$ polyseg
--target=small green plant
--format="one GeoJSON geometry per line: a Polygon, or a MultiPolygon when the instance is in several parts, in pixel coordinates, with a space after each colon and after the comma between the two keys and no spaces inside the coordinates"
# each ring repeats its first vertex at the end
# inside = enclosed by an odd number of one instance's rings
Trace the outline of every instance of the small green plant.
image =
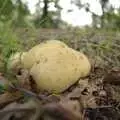
{"type": "Polygon", "coordinates": [[[10,21],[6,23],[1,23],[0,30],[0,64],[1,62],[0,71],[1,71],[5,73],[7,72],[7,64],[8,60],[11,55],[12,54],[16,52],[21,51],[22,47],[20,41],[13,30],[11,26],[11,22],[10,21]]]}

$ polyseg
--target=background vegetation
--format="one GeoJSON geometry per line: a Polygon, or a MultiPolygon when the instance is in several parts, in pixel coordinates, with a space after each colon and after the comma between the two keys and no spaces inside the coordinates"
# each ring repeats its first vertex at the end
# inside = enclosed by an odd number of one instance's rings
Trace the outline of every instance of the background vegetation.
{"type": "MultiPolygon", "coordinates": [[[[38,0],[37,4],[36,5],[36,12],[33,14],[31,14],[26,2],[22,2],[22,0],[0,0],[0,56],[0,70],[6,72],[6,68],[7,62],[11,54],[15,52],[20,51],[26,50],[30,48],[36,44],[44,40],[51,39],[58,39],[63,41],[70,46],[87,54],[90,58],[93,63],[95,63],[95,62],[99,65],[105,65],[111,67],[116,66],[120,66],[119,62],[120,60],[119,49],[120,39],[119,41],[120,35],[120,8],[115,8],[110,2],[110,0],[99,0],[102,10],[102,16],[98,15],[91,10],[90,4],[86,2],[83,3],[83,0],[71,0],[71,4],[77,5],[76,6],[80,9],[85,8],[86,12],[90,12],[92,15],[92,19],[93,21],[91,26],[86,26],[82,28],[77,27],[73,27],[61,19],[61,10],[63,9],[59,4],[59,0],[38,0]],[[56,11],[50,11],[49,8],[50,4],[54,4],[56,11]],[[41,4],[44,4],[44,7],[41,7],[41,4]]],[[[69,12],[74,11],[71,9],[67,11],[69,12]]]]}

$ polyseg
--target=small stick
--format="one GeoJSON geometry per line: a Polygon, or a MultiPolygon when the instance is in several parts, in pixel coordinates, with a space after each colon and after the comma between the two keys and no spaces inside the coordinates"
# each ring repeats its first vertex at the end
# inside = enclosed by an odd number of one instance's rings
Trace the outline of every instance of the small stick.
{"type": "Polygon", "coordinates": [[[3,119],[1,118],[7,115],[7,114],[11,113],[15,112],[13,113],[18,112],[27,112],[31,113],[35,112],[35,108],[11,108],[13,109],[1,110],[0,113],[0,118],[3,119]]]}

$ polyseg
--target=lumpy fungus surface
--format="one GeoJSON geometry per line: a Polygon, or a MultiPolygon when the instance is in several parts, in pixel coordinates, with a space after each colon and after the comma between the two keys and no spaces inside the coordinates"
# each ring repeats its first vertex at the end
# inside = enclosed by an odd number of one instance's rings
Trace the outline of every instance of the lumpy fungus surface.
{"type": "Polygon", "coordinates": [[[26,53],[22,59],[22,63],[24,68],[29,70],[30,74],[33,78],[37,85],[38,89],[45,90],[50,92],[59,93],[65,90],[79,80],[79,78],[87,76],[90,72],[91,68],[91,65],[86,55],[75,50],[71,48],[64,43],[60,41],[56,40],[50,40],[48,41],[35,46],[32,48],[27,52],[26,53]]]}

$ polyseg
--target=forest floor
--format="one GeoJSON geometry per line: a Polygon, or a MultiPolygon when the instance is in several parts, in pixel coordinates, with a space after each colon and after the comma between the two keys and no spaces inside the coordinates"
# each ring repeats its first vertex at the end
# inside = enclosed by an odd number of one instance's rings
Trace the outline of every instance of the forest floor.
{"type": "Polygon", "coordinates": [[[92,67],[90,75],[84,78],[82,78],[71,87],[60,94],[52,94],[45,92],[41,93],[37,93],[34,82],[31,80],[30,88],[27,86],[20,86],[12,83],[5,78],[4,73],[0,73],[0,79],[1,87],[7,83],[7,90],[1,91],[0,98],[0,120],[120,120],[120,86],[119,88],[120,82],[120,54],[119,50],[120,40],[120,33],[118,32],[99,31],[93,29],[83,30],[76,30],[78,29],[62,31],[64,30],[46,30],[48,29],[34,31],[25,29],[23,30],[18,30],[17,33],[20,38],[24,41],[23,44],[26,50],[39,43],[45,40],[54,39],[60,40],[64,42],[73,48],[79,51],[83,52],[89,57],[92,67]]]}

